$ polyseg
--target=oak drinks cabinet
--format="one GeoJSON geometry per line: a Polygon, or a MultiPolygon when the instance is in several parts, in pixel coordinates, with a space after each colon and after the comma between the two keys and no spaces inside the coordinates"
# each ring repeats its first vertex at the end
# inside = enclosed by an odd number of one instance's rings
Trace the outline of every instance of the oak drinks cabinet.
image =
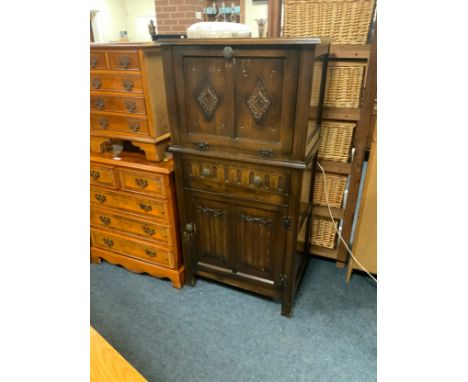
{"type": "Polygon", "coordinates": [[[321,107],[315,108],[314,123],[308,123],[311,94],[314,90],[322,103],[324,73],[312,79],[314,65],[322,66],[318,72],[325,73],[329,46],[318,39],[190,39],[162,43],[164,67],[169,110],[172,143],[168,148],[174,155],[176,183],[186,280],[191,285],[195,285],[195,276],[201,276],[255,292],[282,301],[282,315],[291,315],[293,300],[308,259],[303,247],[298,249],[298,235],[308,238],[310,229],[311,193],[321,118],[321,107]],[[302,188],[303,179],[308,186],[302,188]]]}

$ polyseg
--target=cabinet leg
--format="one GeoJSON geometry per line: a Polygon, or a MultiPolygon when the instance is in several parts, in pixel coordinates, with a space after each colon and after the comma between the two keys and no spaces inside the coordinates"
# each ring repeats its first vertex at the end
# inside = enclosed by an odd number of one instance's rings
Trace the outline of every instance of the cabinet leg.
{"type": "Polygon", "coordinates": [[[344,269],[345,265],[345,262],[339,261],[337,259],[336,266],[336,267],[340,269],[344,269]]]}
{"type": "Polygon", "coordinates": [[[165,151],[169,143],[169,139],[160,142],[152,143],[146,143],[142,142],[132,141],[132,144],[138,147],[145,152],[146,159],[150,161],[154,161],[158,162],[164,160],[165,155],[165,151]]]}
{"type": "Polygon", "coordinates": [[[99,256],[93,255],[91,252],[91,263],[96,264],[100,264],[101,262],[101,258],[99,256]]]}
{"type": "Polygon", "coordinates": [[[109,142],[111,138],[103,137],[99,137],[91,136],[90,139],[90,151],[94,153],[103,153],[105,150],[106,146],[109,142]]]}
{"type": "Polygon", "coordinates": [[[346,275],[346,283],[349,284],[352,275],[353,269],[353,261],[351,258],[349,263],[346,275]]]}
{"type": "Polygon", "coordinates": [[[290,318],[292,315],[292,306],[291,301],[285,301],[283,300],[282,302],[281,315],[290,318]]]}

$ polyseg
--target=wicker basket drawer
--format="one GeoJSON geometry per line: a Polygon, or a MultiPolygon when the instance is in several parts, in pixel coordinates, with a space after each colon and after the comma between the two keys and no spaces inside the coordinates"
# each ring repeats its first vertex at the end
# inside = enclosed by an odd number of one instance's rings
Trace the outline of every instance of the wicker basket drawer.
{"type": "Polygon", "coordinates": [[[106,187],[118,188],[118,183],[114,173],[114,169],[111,167],[100,165],[95,164],[91,163],[90,166],[90,183],[106,187]]]}
{"type": "Polygon", "coordinates": [[[93,246],[140,259],[145,261],[172,268],[174,267],[174,253],[172,249],[163,246],[159,246],[132,238],[132,239],[112,233],[95,229],[91,229],[91,238],[93,246]]]}
{"type": "Polygon", "coordinates": [[[320,134],[318,154],[318,159],[329,160],[343,162],[348,162],[352,144],[353,134],[356,123],[352,122],[323,121],[322,124],[320,134]]]}
{"type": "Polygon", "coordinates": [[[283,36],[288,37],[315,36],[332,39],[332,43],[339,44],[366,44],[374,10],[375,4],[375,0],[284,0],[284,27],[283,36]]]}
{"type": "MultiPolygon", "coordinates": [[[[347,180],[347,176],[338,175],[330,174],[326,174],[326,189],[328,196],[328,200],[330,207],[341,208],[342,203],[347,180]]],[[[327,201],[322,172],[317,172],[315,178],[313,200],[313,204],[327,206],[327,201]]]]}
{"type": "MultiPolygon", "coordinates": [[[[319,216],[312,216],[311,244],[328,248],[330,249],[334,249],[336,245],[336,232],[332,220],[328,218],[319,216]]],[[[335,222],[338,226],[338,222],[335,218],[335,222]]]]}

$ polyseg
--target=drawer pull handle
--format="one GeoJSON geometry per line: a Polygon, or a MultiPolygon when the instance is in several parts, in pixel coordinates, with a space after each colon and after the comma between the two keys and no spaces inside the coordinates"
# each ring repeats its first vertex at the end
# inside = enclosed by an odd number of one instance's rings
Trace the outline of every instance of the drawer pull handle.
{"type": "Polygon", "coordinates": [[[262,149],[257,152],[258,155],[263,158],[269,158],[273,157],[273,151],[270,149],[262,149]]]}
{"type": "Polygon", "coordinates": [[[258,176],[254,176],[253,181],[254,185],[258,187],[262,185],[263,181],[262,177],[258,176]]]}
{"type": "Polygon", "coordinates": [[[255,223],[260,224],[267,225],[272,223],[272,219],[263,218],[251,216],[250,215],[240,214],[240,220],[247,223],[255,223]]]}
{"type": "Polygon", "coordinates": [[[108,238],[103,238],[103,241],[105,245],[109,248],[113,246],[114,244],[113,240],[112,240],[108,238]]]}
{"type": "Polygon", "coordinates": [[[122,84],[125,90],[130,91],[132,90],[134,85],[133,80],[129,79],[124,79],[122,82],[122,84]]]}
{"type": "Polygon", "coordinates": [[[148,249],[145,249],[145,251],[146,255],[153,258],[154,257],[156,257],[156,252],[148,249]]]}
{"type": "Polygon", "coordinates": [[[132,100],[125,100],[125,107],[128,112],[133,113],[136,111],[136,102],[132,100]]]}
{"type": "Polygon", "coordinates": [[[100,98],[99,98],[94,101],[94,106],[98,109],[102,110],[104,108],[105,104],[104,99],[100,98]]]}
{"type": "Polygon", "coordinates": [[[153,236],[155,234],[155,230],[149,227],[145,226],[143,226],[143,229],[145,233],[149,236],[153,236]]]}
{"type": "Polygon", "coordinates": [[[209,146],[208,148],[208,143],[204,142],[197,142],[195,145],[196,149],[201,150],[208,150],[209,146]]]}
{"type": "Polygon", "coordinates": [[[226,46],[223,50],[223,55],[225,59],[231,59],[233,56],[233,50],[230,46],[226,46]]]}
{"type": "Polygon", "coordinates": [[[100,174],[99,171],[93,170],[91,170],[90,173],[90,175],[95,181],[100,178],[100,174]]]}
{"type": "Polygon", "coordinates": [[[123,69],[127,69],[131,61],[131,60],[129,56],[119,56],[118,58],[118,62],[119,64],[123,69]]]}
{"type": "Polygon", "coordinates": [[[106,201],[106,199],[105,195],[99,194],[95,194],[95,198],[102,204],[106,201]]]}
{"type": "Polygon", "coordinates": [[[210,169],[206,168],[205,167],[202,171],[202,176],[207,177],[211,175],[211,173],[210,169]]]}
{"type": "Polygon", "coordinates": [[[136,178],[134,179],[136,184],[141,188],[146,188],[148,185],[148,181],[144,179],[138,178],[136,178]]]}
{"type": "Polygon", "coordinates": [[[149,212],[153,210],[152,209],[151,205],[150,205],[143,203],[139,203],[139,207],[145,211],[145,212],[149,212]]]}
{"type": "Polygon", "coordinates": [[[91,57],[90,62],[90,64],[91,68],[95,68],[97,64],[97,62],[98,62],[96,57],[91,57]]]}
{"type": "Polygon", "coordinates": [[[101,129],[107,129],[109,124],[109,122],[107,118],[100,118],[99,121],[99,125],[101,129]]]}
{"type": "Polygon", "coordinates": [[[91,81],[91,83],[94,89],[100,89],[102,85],[101,80],[98,78],[92,78],[91,81]]]}
{"type": "Polygon", "coordinates": [[[140,128],[139,123],[140,122],[131,122],[129,125],[130,130],[133,132],[138,132],[140,128]]]}
{"type": "Polygon", "coordinates": [[[214,209],[206,207],[200,206],[198,206],[198,212],[202,214],[208,214],[217,217],[225,218],[226,216],[226,211],[219,209],[214,209]]]}
{"type": "Polygon", "coordinates": [[[101,222],[105,225],[109,225],[111,223],[111,219],[108,217],[104,216],[100,216],[100,218],[101,222]]]}

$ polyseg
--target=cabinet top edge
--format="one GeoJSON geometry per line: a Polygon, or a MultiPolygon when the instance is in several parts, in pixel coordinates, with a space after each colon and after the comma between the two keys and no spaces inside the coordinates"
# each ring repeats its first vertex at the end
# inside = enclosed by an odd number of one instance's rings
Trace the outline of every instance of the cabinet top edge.
{"type": "Polygon", "coordinates": [[[160,43],[150,42],[113,42],[111,43],[90,43],[90,48],[104,49],[111,48],[123,48],[130,49],[128,48],[137,49],[158,48],[162,45],[160,43]]]}
{"type": "Polygon", "coordinates": [[[192,39],[178,39],[162,41],[160,43],[161,46],[173,45],[176,46],[195,46],[230,45],[253,46],[273,46],[277,45],[281,46],[288,45],[312,45],[327,44],[330,42],[326,39],[314,38],[194,38],[192,39]]]}

